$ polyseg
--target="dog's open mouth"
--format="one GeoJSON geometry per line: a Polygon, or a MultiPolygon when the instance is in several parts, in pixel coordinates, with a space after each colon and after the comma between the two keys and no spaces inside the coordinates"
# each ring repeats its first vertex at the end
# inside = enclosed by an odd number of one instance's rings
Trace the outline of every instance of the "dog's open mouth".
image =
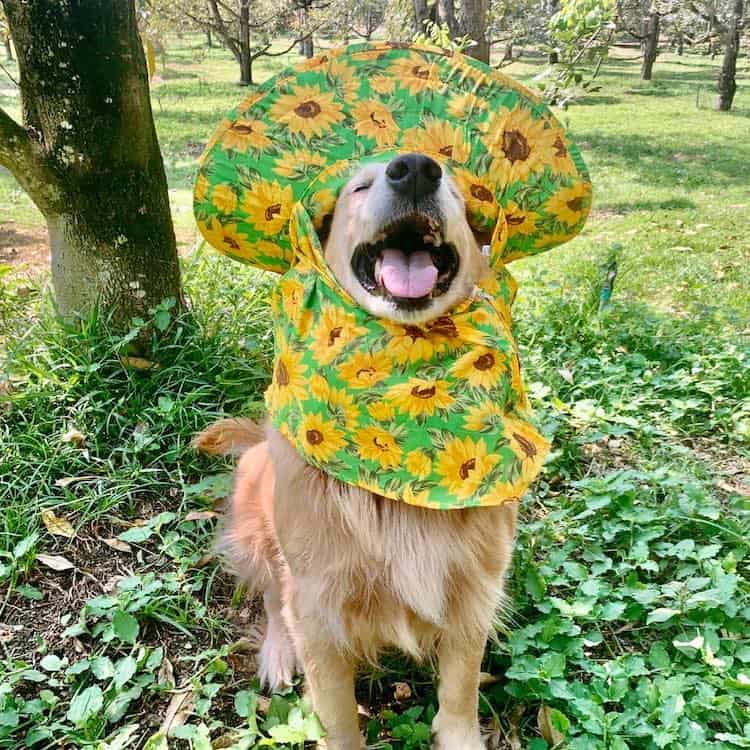
{"type": "Polygon", "coordinates": [[[362,286],[370,293],[392,299],[398,306],[417,308],[428,304],[430,299],[445,294],[459,270],[459,257],[455,247],[443,241],[443,229],[440,223],[431,217],[419,214],[403,218],[385,227],[373,243],[359,245],[354,251],[351,262],[353,271],[362,286]]]}

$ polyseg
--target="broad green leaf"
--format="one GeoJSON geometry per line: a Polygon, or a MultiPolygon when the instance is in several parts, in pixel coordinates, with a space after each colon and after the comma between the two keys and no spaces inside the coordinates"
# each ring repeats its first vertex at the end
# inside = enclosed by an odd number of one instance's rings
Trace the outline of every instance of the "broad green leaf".
{"type": "Polygon", "coordinates": [[[74,696],[70,704],[67,714],[67,719],[76,726],[83,726],[87,721],[101,710],[103,706],[103,695],[100,686],[91,686],[74,696]]]}
{"type": "Polygon", "coordinates": [[[135,644],[139,631],[139,624],[135,617],[121,610],[117,610],[112,617],[112,625],[115,636],[125,643],[135,644]]]}

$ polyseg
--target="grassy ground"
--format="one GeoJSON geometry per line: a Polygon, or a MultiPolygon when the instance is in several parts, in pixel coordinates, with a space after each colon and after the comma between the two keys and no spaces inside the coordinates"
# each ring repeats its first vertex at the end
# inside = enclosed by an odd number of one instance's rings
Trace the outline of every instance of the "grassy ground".
{"type": "MultiPolygon", "coordinates": [[[[663,56],[657,61],[655,83],[642,85],[634,62],[614,59],[604,67],[601,92],[562,115],[581,143],[596,184],[596,209],[584,235],[551,255],[515,265],[522,284],[516,315],[529,389],[556,448],[532,494],[527,497],[510,586],[513,614],[487,652],[480,710],[491,748],[656,749],[750,748],[750,589],[747,576],[750,455],[750,298],[740,276],[749,261],[750,104],[747,83],[739,90],[735,112],[720,115],[709,108],[717,65],[704,58],[663,56]],[[604,266],[614,257],[620,266],[612,306],[601,315],[597,311],[604,266]]],[[[220,414],[258,414],[269,365],[268,279],[200,250],[185,259],[185,284],[194,309],[155,352],[151,369],[121,357],[125,341],[107,334],[105,321],[93,317],[82,331],[66,330],[54,321],[40,279],[0,270],[0,530],[0,748],[60,746],[101,748],[235,747],[299,745],[320,730],[296,692],[271,698],[258,694],[248,629],[256,619],[254,605],[237,592],[209,553],[217,506],[228,485],[227,466],[199,459],[188,449],[191,434],[220,414]]],[[[234,66],[220,50],[206,54],[186,46],[171,51],[154,102],[178,230],[188,244],[192,231],[188,197],[198,151],[223,112],[239,97],[234,66]]],[[[369,745],[410,750],[427,746],[435,699],[429,672],[389,655],[380,669],[363,674],[359,687],[369,745]]],[[[6,176],[0,175],[0,218],[32,232],[39,217],[6,176]]],[[[534,64],[515,64],[510,72],[527,79],[539,70],[534,64]]],[[[0,88],[0,103],[7,107],[12,92],[0,88]]]]}

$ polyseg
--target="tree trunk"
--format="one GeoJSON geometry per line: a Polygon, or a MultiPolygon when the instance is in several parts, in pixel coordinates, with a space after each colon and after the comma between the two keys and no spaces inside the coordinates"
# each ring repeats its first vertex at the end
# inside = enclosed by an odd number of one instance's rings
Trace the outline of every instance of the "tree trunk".
{"type": "Polygon", "coordinates": [[[253,84],[252,75],[252,56],[250,42],[250,15],[249,0],[241,0],[240,8],[239,31],[239,54],[240,76],[240,84],[244,86],[253,84]]]}
{"type": "Polygon", "coordinates": [[[684,33],[681,31],[679,31],[677,37],[677,52],[678,56],[683,56],[684,52],[684,33]]]}
{"type": "Polygon", "coordinates": [[[0,110],[0,165],[7,167],[43,213],[48,226],[52,257],[52,277],[59,313],[71,321],[100,304],[116,327],[126,330],[134,316],[148,317],[148,311],[166,298],[181,300],[179,268],[164,169],[153,122],[145,57],[137,30],[134,0],[80,0],[76,3],[61,3],[57,0],[2,0],[18,58],[23,116],[23,128],[0,110]]]}
{"type": "Polygon", "coordinates": [[[486,37],[489,5],[489,0],[463,0],[463,19],[462,32],[476,43],[466,50],[466,54],[489,64],[490,54],[490,48],[486,37]]]}
{"type": "Polygon", "coordinates": [[[743,0],[735,0],[732,14],[729,20],[724,42],[724,55],[717,85],[719,95],[716,106],[719,111],[730,111],[737,88],[736,79],[736,72],[740,46],[740,26],[743,14],[743,0]]]}
{"type": "Polygon", "coordinates": [[[208,48],[213,48],[212,31],[210,27],[206,27],[205,31],[206,35],[206,43],[208,48]]]}
{"type": "Polygon", "coordinates": [[[439,23],[447,26],[451,37],[454,38],[459,36],[459,26],[456,18],[453,0],[437,0],[437,15],[439,23]]]}
{"type": "Polygon", "coordinates": [[[658,51],[658,47],[660,27],[660,17],[657,12],[652,11],[649,16],[644,25],[643,58],[641,70],[641,80],[648,81],[652,80],[652,73],[653,67],[658,51]]]}
{"type": "Polygon", "coordinates": [[[422,34],[420,33],[425,33],[425,21],[430,18],[430,12],[427,4],[427,0],[413,0],[414,16],[414,23],[415,33],[422,34]]]}
{"type": "Polygon", "coordinates": [[[511,40],[506,43],[503,58],[503,62],[513,62],[513,41],[511,40]]]}

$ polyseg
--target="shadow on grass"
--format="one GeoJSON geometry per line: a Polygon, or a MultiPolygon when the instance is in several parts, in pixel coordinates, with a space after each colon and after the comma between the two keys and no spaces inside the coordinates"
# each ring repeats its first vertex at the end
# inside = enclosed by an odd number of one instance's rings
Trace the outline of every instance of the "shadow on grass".
{"type": "Polygon", "coordinates": [[[678,184],[694,187],[713,187],[746,184],[750,149],[740,145],[739,137],[735,143],[693,145],[669,140],[662,135],[652,138],[635,134],[606,134],[599,131],[578,133],[579,141],[586,142],[600,164],[616,165],[626,172],[635,173],[650,184],[669,187],[678,184]]]}
{"type": "Polygon", "coordinates": [[[615,212],[618,214],[625,214],[637,211],[643,211],[647,212],[662,211],[690,210],[697,207],[693,201],[681,198],[665,200],[621,202],[607,202],[597,205],[597,209],[615,212]]]}

